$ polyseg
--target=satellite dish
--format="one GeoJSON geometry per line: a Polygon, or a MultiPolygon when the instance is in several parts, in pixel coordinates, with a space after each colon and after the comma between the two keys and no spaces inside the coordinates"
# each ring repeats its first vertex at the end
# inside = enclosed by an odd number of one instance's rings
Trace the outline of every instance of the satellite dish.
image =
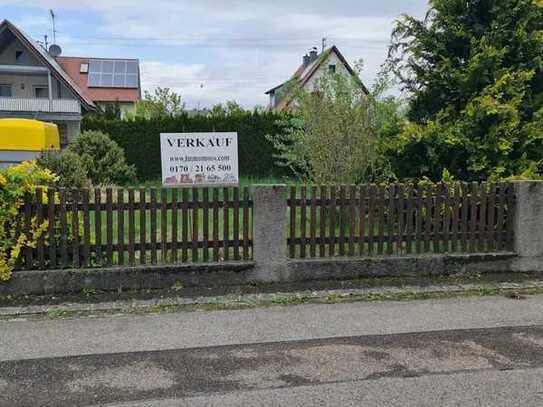
{"type": "Polygon", "coordinates": [[[61,55],[62,51],[61,47],[60,46],[56,44],[52,44],[49,48],[48,53],[53,57],[57,57],[61,55]]]}

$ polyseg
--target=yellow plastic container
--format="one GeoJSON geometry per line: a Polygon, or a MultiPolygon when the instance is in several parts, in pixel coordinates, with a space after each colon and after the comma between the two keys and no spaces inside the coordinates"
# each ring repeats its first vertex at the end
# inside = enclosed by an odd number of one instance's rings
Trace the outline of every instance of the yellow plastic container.
{"type": "Polygon", "coordinates": [[[50,149],[58,150],[60,147],[60,140],[58,128],[56,124],[44,122],[36,120],[24,119],[0,119],[0,151],[19,151],[38,152],[50,149]]]}

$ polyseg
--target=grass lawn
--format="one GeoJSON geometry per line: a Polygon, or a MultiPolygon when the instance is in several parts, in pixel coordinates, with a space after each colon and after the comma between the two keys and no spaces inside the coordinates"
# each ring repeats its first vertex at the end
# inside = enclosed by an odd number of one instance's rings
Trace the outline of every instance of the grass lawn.
{"type": "MultiPolygon", "coordinates": [[[[173,188],[163,188],[159,179],[130,186],[112,187],[113,204],[117,202],[120,190],[122,190],[125,207],[121,217],[115,209],[111,214],[111,226],[112,244],[116,245],[121,241],[128,246],[129,238],[132,234],[134,242],[139,243],[141,239],[142,216],[145,216],[145,240],[150,244],[152,235],[151,218],[151,210],[140,211],[139,206],[139,189],[146,188],[146,202],[150,202],[150,189],[157,188],[157,205],[155,229],[154,233],[156,237],[157,247],[160,251],[164,222],[166,242],[172,242],[175,234],[177,242],[182,242],[183,223],[186,223],[188,241],[192,239],[195,214],[197,218],[197,239],[211,241],[216,237],[220,240],[226,239],[234,241],[234,211],[232,207],[226,214],[222,207],[218,209],[216,221],[212,202],[216,188],[209,188],[208,200],[209,204],[207,222],[204,222],[206,209],[193,210],[189,209],[185,220],[181,208],[183,187],[176,189],[179,208],[177,212],[177,220],[175,224],[172,210],[168,210],[164,219],[161,211],[162,191],[165,191],[168,203],[172,202],[173,188]],[[134,208],[133,217],[129,213],[128,208],[129,196],[128,191],[132,187],[134,191],[134,208]],[[225,223],[229,226],[225,237],[225,223]],[[118,234],[122,229],[122,239],[118,234]]],[[[94,191],[90,191],[89,229],[88,233],[91,246],[97,242],[97,222],[102,245],[107,244],[108,228],[108,218],[106,210],[100,211],[100,221],[96,222],[96,214],[93,209],[94,191]]],[[[245,188],[255,184],[276,184],[281,183],[292,184],[288,179],[241,177],[240,182],[240,201],[243,201],[245,188]]],[[[79,235],[81,240],[85,235],[85,224],[83,214],[80,210],[79,215],[79,235]]],[[[243,237],[243,211],[240,207],[239,213],[239,233],[237,237],[241,241],[243,237]]],[[[67,226],[71,229],[72,221],[71,207],[68,203],[67,212],[67,226]]],[[[252,216],[249,210],[248,225],[249,239],[252,239],[252,216]]],[[[218,201],[224,201],[224,188],[218,188],[218,201]]],[[[102,188],[101,203],[106,203],[106,188],[102,188]]],[[[203,191],[199,187],[199,200],[203,201],[203,191]]],[[[230,187],[229,192],[229,201],[233,201],[233,193],[230,187]]],[[[188,196],[192,200],[192,188],[187,188],[188,196]]],[[[60,227],[60,220],[57,212],[57,222],[60,227]]],[[[230,257],[233,258],[233,249],[230,249],[230,257]]],[[[199,256],[201,259],[203,251],[199,249],[199,256]]],[[[136,252],[136,259],[140,258],[140,253],[136,252]]],[[[115,253],[114,262],[118,259],[115,253]]],[[[177,258],[182,258],[179,252],[177,258]]]]}
{"type": "MultiPolygon", "coordinates": [[[[290,185],[293,183],[299,183],[295,180],[290,178],[276,178],[270,177],[264,178],[244,177],[240,177],[240,188],[249,187],[256,184],[283,184],[290,185]]],[[[148,188],[160,188],[162,187],[160,179],[148,181],[138,183],[132,186],[126,186],[127,188],[130,187],[139,188],[143,187],[148,188]]]]}

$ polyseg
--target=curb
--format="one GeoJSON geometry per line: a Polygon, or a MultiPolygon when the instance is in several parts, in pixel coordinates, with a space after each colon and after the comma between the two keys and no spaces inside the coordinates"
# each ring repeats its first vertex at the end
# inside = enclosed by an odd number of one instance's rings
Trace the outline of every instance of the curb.
{"type": "Polygon", "coordinates": [[[82,303],[65,303],[54,305],[8,306],[0,308],[0,319],[17,319],[45,317],[54,319],[72,316],[91,316],[166,312],[187,311],[209,311],[284,305],[283,306],[313,303],[330,304],[346,302],[381,301],[397,301],[435,299],[449,297],[509,295],[513,298],[521,299],[523,295],[543,294],[543,280],[534,280],[518,283],[505,282],[501,283],[433,285],[424,286],[408,285],[400,287],[387,286],[389,287],[322,290],[215,296],[177,297],[146,300],[122,300],[90,304],[82,303]]]}

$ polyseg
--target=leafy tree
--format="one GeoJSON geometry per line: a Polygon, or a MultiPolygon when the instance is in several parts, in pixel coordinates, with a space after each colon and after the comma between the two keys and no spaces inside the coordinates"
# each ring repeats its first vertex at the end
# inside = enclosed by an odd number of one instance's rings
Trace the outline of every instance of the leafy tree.
{"type": "Polygon", "coordinates": [[[117,101],[103,105],[97,105],[95,111],[89,113],[85,116],[91,117],[96,119],[111,120],[117,120],[121,118],[121,108],[120,103],[117,99],[117,101]]]}
{"type": "Polygon", "coordinates": [[[530,171],[540,172],[542,168],[543,104],[543,1],[537,0],[430,0],[430,9],[423,20],[405,15],[397,21],[393,36],[387,65],[395,74],[409,95],[408,117],[412,122],[405,124],[395,143],[399,150],[393,160],[397,165],[396,169],[403,176],[439,178],[446,167],[454,177],[469,180],[506,177],[530,171]]]}
{"type": "Polygon", "coordinates": [[[209,116],[216,118],[223,118],[228,116],[237,115],[241,115],[247,112],[236,102],[232,100],[233,101],[228,101],[224,104],[217,104],[212,107],[209,116]]]}
{"type": "Polygon", "coordinates": [[[337,74],[329,74],[318,80],[313,92],[307,92],[296,82],[290,83],[293,100],[290,106],[295,106],[295,114],[284,118],[284,125],[286,129],[283,133],[270,138],[278,150],[279,164],[288,167],[301,178],[316,183],[355,183],[383,178],[387,166],[378,161],[379,131],[374,98],[365,94],[356,80],[337,74]]]}
{"type": "Polygon", "coordinates": [[[118,100],[113,103],[109,103],[104,106],[106,107],[101,108],[101,113],[104,119],[109,120],[121,119],[121,109],[119,101],[118,100]]]}
{"type": "Polygon", "coordinates": [[[121,184],[134,181],[135,177],[135,167],[127,164],[124,151],[120,146],[107,135],[99,131],[85,131],[78,136],[70,146],[70,150],[78,154],[92,183],[96,185],[121,184]]]}
{"type": "Polygon", "coordinates": [[[144,91],[144,98],[136,103],[134,116],[150,119],[165,117],[171,117],[178,116],[184,112],[184,103],[183,103],[180,95],[168,88],[157,87],[152,95],[149,91],[144,91]]]}

